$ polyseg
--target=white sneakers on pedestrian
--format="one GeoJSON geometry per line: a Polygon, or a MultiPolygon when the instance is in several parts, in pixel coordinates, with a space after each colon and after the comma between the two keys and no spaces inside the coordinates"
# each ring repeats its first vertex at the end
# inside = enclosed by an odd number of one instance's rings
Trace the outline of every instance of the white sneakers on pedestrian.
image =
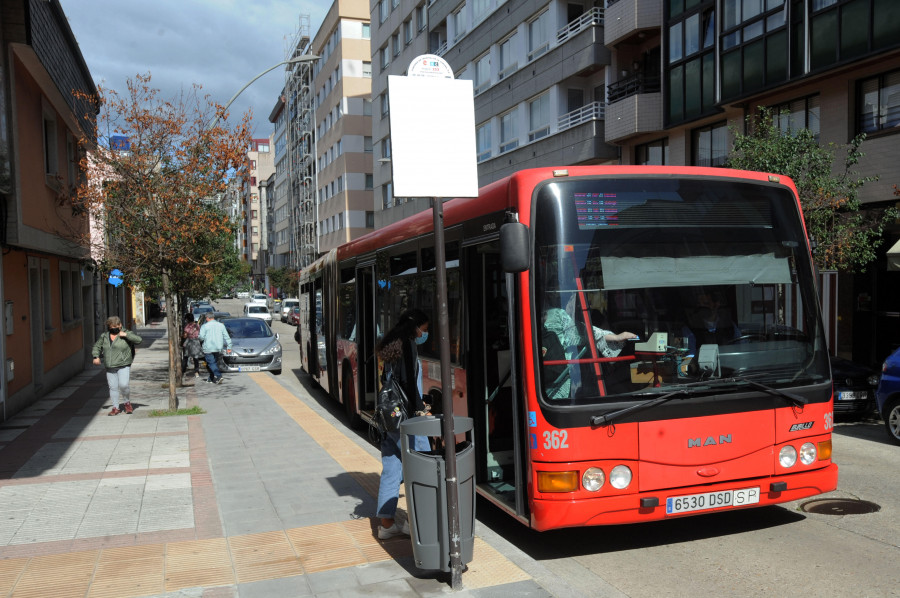
{"type": "Polygon", "coordinates": [[[410,535],[410,530],[408,521],[404,521],[399,527],[396,521],[393,525],[387,528],[380,525],[378,527],[378,538],[382,540],[390,539],[391,538],[402,535],[410,535]]]}

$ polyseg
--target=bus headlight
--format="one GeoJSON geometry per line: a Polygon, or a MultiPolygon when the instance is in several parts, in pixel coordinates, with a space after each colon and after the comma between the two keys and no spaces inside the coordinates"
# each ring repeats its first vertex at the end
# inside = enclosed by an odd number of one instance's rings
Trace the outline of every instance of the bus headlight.
{"type": "Polygon", "coordinates": [[[813,463],[816,459],[817,455],[817,451],[815,445],[811,443],[807,442],[802,445],[800,449],[800,461],[805,465],[809,465],[813,463]]]}
{"type": "Polygon", "coordinates": [[[797,456],[797,450],[792,446],[789,445],[782,447],[779,453],[779,461],[782,467],[789,468],[796,464],[797,456]]]}
{"type": "Polygon", "coordinates": [[[603,486],[605,482],[605,475],[602,469],[595,467],[589,467],[584,473],[582,477],[582,484],[585,489],[592,492],[599,491],[603,486]]]}
{"type": "Polygon", "coordinates": [[[617,489],[624,489],[628,487],[632,480],[632,472],[629,467],[622,465],[617,465],[612,470],[609,477],[611,486],[617,489]]]}

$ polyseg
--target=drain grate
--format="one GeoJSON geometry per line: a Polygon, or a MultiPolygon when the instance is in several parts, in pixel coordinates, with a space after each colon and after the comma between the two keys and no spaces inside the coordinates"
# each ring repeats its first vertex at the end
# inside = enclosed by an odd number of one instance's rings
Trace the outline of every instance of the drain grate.
{"type": "Polygon", "coordinates": [[[828,515],[849,515],[873,513],[879,511],[881,507],[877,504],[869,501],[854,499],[820,499],[807,502],[801,505],[801,510],[805,512],[828,515]]]}

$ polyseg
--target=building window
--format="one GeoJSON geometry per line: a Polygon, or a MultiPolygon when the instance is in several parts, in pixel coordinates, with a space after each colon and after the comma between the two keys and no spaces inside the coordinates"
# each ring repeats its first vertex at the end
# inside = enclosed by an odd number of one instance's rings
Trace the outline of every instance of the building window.
{"type": "Polygon", "coordinates": [[[372,100],[367,98],[363,100],[363,115],[368,116],[372,116],[372,100]]]}
{"type": "Polygon", "coordinates": [[[491,122],[489,120],[477,128],[476,132],[477,152],[477,161],[480,162],[491,158],[492,153],[491,122]]]}
{"type": "Polygon", "coordinates": [[[410,19],[403,22],[403,33],[404,41],[405,45],[409,45],[412,40],[412,20],[410,19]]]}
{"type": "Polygon", "coordinates": [[[391,39],[391,44],[392,48],[393,56],[399,56],[401,49],[400,37],[399,34],[394,34],[391,39]]]}
{"type": "Polygon", "coordinates": [[[478,23],[482,18],[486,16],[490,8],[491,0],[472,0],[472,9],[473,23],[478,23]]]}
{"type": "Polygon", "coordinates": [[[373,152],[373,141],[371,136],[364,136],[364,152],[369,153],[373,152]]]}
{"type": "Polygon", "coordinates": [[[381,68],[384,69],[390,64],[390,51],[388,46],[384,46],[380,52],[380,60],[381,68]]]}
{"type": "Polygon", "coordinates": [[[857,117],[857,133],[873,133],[885,131],[900,126],[900,70],[863,80],[858,84],[857,117]]]}
{"type": "Polygon", "coordinates": [[[465,4],[463,4],[452,16],[455,31],[454,36],[454,42],[459,41],[467,32],[465,16],[465,4]]]}
{"type": "Polygon", "coordinates": [[[499,60],[499,69],[498,78],[501,79],[515,70],[518,66],[516,58],[516,51],[517,35],[513,34],[505,40],[500,43],[499,60]]]}
{"type": "Polygon", "coordinates": [[[500,152],[503,153],[509,151],[518,147],[518,142],[516,122],[516,111],[515,109],[500,116],[500,152]]]}
{"type": "Polygon", "coordinates": [[[426,9],[424,5],[416,7],[416,25],[418,31],[422,31],[426,28],[427,24],[426,13],[426,9]]]}
{"type": "Polygon", "coordinates": [[[387,137],[382,140],[382,159],[391,159],[391,144],[390,139],[391,138],[387,137]]]}
{"type": "Polygon", "coordinates": [[[780,104],[771,107],[773,114],[774,123],[783,133],[794,132],[807,128],[818,139],[820,130],[819,113],[819,95],[809,97],[780,104]]]}
{"type": "Polygon", "coordinates": [[[371,62],[365,60],[362,64],[362,78],[372,78],[372,67],[371,62]]]}
{"type": "Polygon", "coordinates": [[[379,24],[384,23],[390,13],[390,9],[389,0],[382,0],[379,4],[379,24]]]}
{"type": "Polygon", "coordinates": [[[485,54],[475,61],[474,78],[473,82],[474,86],[474,92],[476,95],[489,87],[490,83],[490,54],[485,54]]]}
{"type": "MultiPolygon", "coordinates": [[[[787,80],[792,55],[789,50],[786,14],[787,6],[784,0],[749,0],[741,2],[723,2],[722,7],[722,39],[721,46],[723,53],[721,58],[722,98],[732,98],[747,94],[787,80]]],[[[689,89],[693,83],[685,72],[684,83],[685,89],[689,89]]],[[[706,22],[704,19],[701,23],[701,31],[706,22]]]]}
{"type": "Polygon", "coordinates": [[[392,182],[387,182],[382,188],[383,209],[387,209],[391,207],[393,203],[392,182]]]}
{"type": "Polygon", "coordinates": [[[550,35],[550,15],[549,10],[545,10],[536,18],[528,23],[527,27],[528,37],[528,61],[532,61],[543,54],[549,49],[550,35]]]}
{"type": "Polygon", "coordinates": [[[362,23],[362,39],[370,39],[371,37],[371,28],[370,23],[362,23]]]}
{"type": "Polygon", "coordinates": [[[548,135],[550,131],[550,98],[549,93],[545,93],[537,98],[529,102],[529,142],[534,141],[548,135]]]}
{"type": "MultiPolygon", "coordinates": [[[[666,122],[671,123],[694,119],[716,111],[715,30],[715,12],[712,0],[705,0],[699,11],[694,9],[682,15],[676,15],[677,19],[666,28],[668,40],[666,61],[669,66],[667,73],[668,91],[668,101],[666,105],[666,122]]],[[[676,7],[673,2],[669,9],[681,11],[681,5],[676,7]]],[[[781,56],[782,63],[787,60],[781,56]]],[[[784,0],[773,0],[780,3],[784,0]]],[[[752,3],[758,0],[748,0],[752,3]]]]}
{"type": "Polygon", "coordinates": [[[381,113],[382,117],[386,116],[389,112],[389,101],[387,92],[381,94],[381,113]]]}
{"type": "Polygon", "coordinates": [[[365,175],[365,181],[364,185],[366,190],[370,190],[374,188],[374,183],[373,174],[367,173],[365,175]]]}
{"type": "Polygon", "coordinates": [[[54,175],[58,174],[58,150],[57,125],[55,115],[45,113],[43,119],[43,137],[45,173],[49,175],[54,175]]]}
{"type": "Polygon", "coordinates": [[[374,228],[374,211],[365,211],[365,224],[367,228],[374,228]]]}
{"type": "Polygon", "coordinates": [[[724,166],[728,153],[728,131],[726,121],[696,129],[692,131],[692,165],[712,167],[724,166]]]}
{"type": "Polygon", "coordinates": [[[635,146],[635,165],[669,165],[668,142],[667,138],[649,143],[635,146]]]}
{"type": "Polygon", "coordinates": [[[254,219],[258,218],[258,211],[256,210],[251,210],[251,218],[254,219]]]}

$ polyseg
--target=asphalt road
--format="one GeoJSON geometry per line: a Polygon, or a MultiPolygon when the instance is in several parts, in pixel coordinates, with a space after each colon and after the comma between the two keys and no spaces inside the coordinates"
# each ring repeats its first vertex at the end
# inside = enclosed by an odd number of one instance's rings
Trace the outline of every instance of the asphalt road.
{"type": "MultiPolygon", "coordinates": [[[[477,505],[478,531],[530,574],[554,596],[702,597],[707,596],[830,596],[900,596],[900,475],[900,447],[889,443],[881,421],[837,422],[833,438],[834,458],[840,468],[838,490],[825,496],[777,506],[698,516],[646,524],[570,529],[539,533],[531,531],[482,500],[477,505]],[[879,509],[873,513],[837,515],[804,512],[803,505],[819,498],[872,501],[879,509]]],[[[306,389],[337,418],[344,420],[341,407],[331,402],[299,369],[299,350],[293,339],[294,328],[277,320],[272,324],[284,347],[284,383],[306,389]]],[[[240,315],[243,301],[215,302],[221,309],[240,315]]]]}

